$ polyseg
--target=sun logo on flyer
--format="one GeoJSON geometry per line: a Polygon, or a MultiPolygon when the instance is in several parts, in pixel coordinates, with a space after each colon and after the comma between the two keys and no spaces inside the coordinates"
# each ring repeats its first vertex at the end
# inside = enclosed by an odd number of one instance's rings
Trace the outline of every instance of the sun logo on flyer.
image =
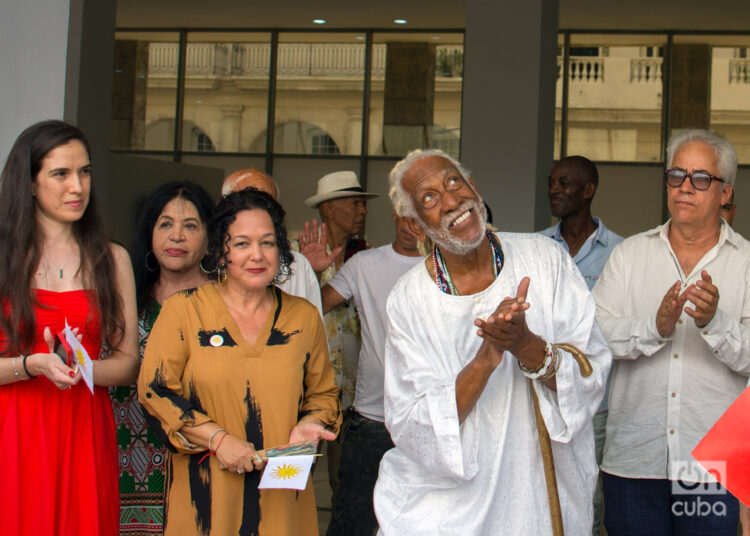
{"type": "Polygon", "coordinates": [[[273,478],[279,480],[284,480],[293,478],[297,476],[301,473],[301,467],[291,464],[284,464],[275,468],[272,473],[273,478]]]}
{"type": "Polygon", "coordinates": [[[76,357],[80,365],[83,366],[84,364],[84,358],[83,354],[80,349],[77,349],[75,353],[76,355],[76,357]]]}

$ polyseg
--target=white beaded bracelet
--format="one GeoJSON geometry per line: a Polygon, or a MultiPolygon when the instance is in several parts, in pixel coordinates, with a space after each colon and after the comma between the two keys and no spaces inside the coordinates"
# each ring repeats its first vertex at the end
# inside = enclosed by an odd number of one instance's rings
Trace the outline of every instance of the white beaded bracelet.
{"type": "Polygon", "coordinates": [[[555,359],[555,352],[552,345],[545,341],[545,359],[541,366],[536,370],[532,371],[519,360],[518,363],[519,367],[525,376],[531,379],[538,379],[547,375],[550,370],[554,370],[553,366],[555,359]]]}
{"type": "Polygon", "coordinates": [[[539,377],[538,380],[543,382],[552,379],[557,373],[559,369],[562,359],[562,355],[557,345],[553,344],[552,347],[554,354],[554,360],[547,374],[539,377]]]}

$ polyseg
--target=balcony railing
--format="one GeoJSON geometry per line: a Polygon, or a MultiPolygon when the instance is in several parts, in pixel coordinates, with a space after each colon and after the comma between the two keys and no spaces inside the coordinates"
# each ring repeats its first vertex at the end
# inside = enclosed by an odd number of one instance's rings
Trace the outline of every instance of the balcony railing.
{"type": "Polygon", "coordinates": [[[737,59],[729,61],[729,84],[750,84],[750,59],[737,59]]]}
{"type": "Polygon", "coordinates": [[[604,58],[578,57],[572,56],[570,59],[570,77],[572,82],[604,82],[604,58]]]}
{"type": "MultiPolygon", "coordinates": [[[[570,60],[569,81],[571,87],[576,89],[569,94],[569,107],[574,108],[660,109],[663,78],[663,59],[658,57],[610,56],[606,57],[572,56],[570,60]]],[[[332,44],[318,43],[300,44],[284,43],[279,45],[277,67],[278,78],[282,80],[361,80],[364,74],[365,44],[332,44]]],[[[188,80],[213,79],[265,79],[269,76],[270,45],[262,43],[191,43],[187,45],[186,74],[188,80]]],[[[750,110],[750,59],[713,57],[711,104],[713,110],[750,110]]],[[[178,47],[177,43],[149,43],[149,78],[159,85],[158,79],[174,79],[177,73],[178,47]]],[[[443,80],[461,80],[463,65],[463,47],[459,45],[441,45],[436,48],[436,76],[443,80]]],[[[373,45],[372,80],[381,81],[385,78],[387,44],[373,45]]],[[[562,58],[558,58],[557,69],[558,84],[562,83],[562,58]]],[[[561,92],[558,87],[557,106],[561,105],[561,92]]]]}
{"type": "Polygon", "coordinates": [[[654,83],[661,84],[662,80],[662,58],[637,58],[630,61],[630,81],[633,83],[654,83]]]}
{"type": "MultiPolygon", "coordinates": [[[[595,58],[589,57],[581,57],[571,56],[570,61],[570,76],[571,82],[595,83],[605,83],[605,66],[608,58],[599,57],[595,58]]],[[[630,83],[661,83],[662,75],[662,58],[630,58],[630,83]]],[[[559,81],[562,71],[562,57],[557,58],[557,78],[559,81]]]]}
{"type": "MultiPolygon", "coordinates": [[[[279,44],[277,76],[281,78],[309,77],[362,78],[365,64],[365,44],[279,44]]],[[[264,78],[269,75],[270,44],[261,44],[192,43],[187,45],[186,58],[186,77],[229,77],[264,78]]],[[[179,46],[175,43],[149,43],[149,76],[162,77],[176,77],[179,46]]],[[[372,74],[373,79],[383,79],[385,75],[386,44],[377,44],[373,47],[372,74]]],[[[437,47],[436,56],[454,58],[463,52],[462,45],[442,45],[437,47]]],[[[447,77],[452,76],[442,68],[437,70],[438,76],[447,77]]]]}

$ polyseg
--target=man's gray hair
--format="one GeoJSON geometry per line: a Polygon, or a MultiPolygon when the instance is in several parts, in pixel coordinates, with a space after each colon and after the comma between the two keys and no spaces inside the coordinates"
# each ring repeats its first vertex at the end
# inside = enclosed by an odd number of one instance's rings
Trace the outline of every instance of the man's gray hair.
{"type": "Polygon", "coordinates": [[[454,158],[448,154],[438,149],[416,149],[411,151],[400,161],[394,166],[389,175],[389,194],[394,210],[398,216],[409,217],[413,218],[417,216],[413,201],[403,187],[402,182],[404,176],[417,161],[424,158],[436,156],[444,158],[452,163],[461,174],[464,179],[470,178],[470,171],[464,167],[454,158]]]}
{"type": "Polygon", "coordinates": [[[670,139],[667,146],[667,156],[666,160],[668,169],[672,167],[675,155],[679,148],[688,143],[693,142],[701,142],[707,145],[713,149],[718,159],[718,172],[720,177],[726,183],[734,185],[736,176],[738,161],[736,152],[732,144],[724,137],[712,131],[701,129],[689,129],[680,131],[673,135],[670,139]]]}

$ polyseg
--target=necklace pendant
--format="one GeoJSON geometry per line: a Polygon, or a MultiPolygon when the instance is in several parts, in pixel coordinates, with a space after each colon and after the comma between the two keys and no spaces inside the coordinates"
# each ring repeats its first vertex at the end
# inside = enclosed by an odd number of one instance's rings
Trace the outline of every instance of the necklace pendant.
{"type": "Polygon", "coordinates": [[[63,277],[63,269],[60,269],[59,272],[59,278],[62,279],[63,277]]]}

